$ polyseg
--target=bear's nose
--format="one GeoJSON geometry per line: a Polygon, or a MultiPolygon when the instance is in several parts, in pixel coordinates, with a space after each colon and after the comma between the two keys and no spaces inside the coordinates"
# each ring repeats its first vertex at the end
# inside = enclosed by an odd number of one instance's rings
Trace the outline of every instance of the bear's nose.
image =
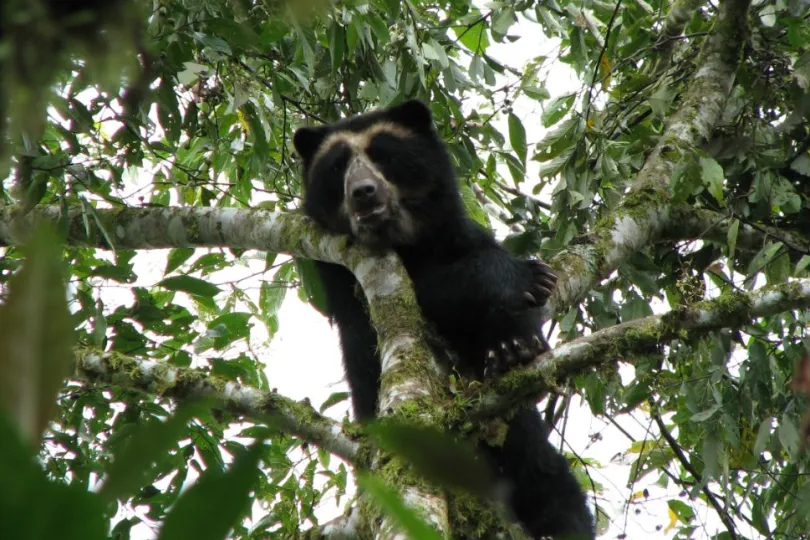
{"type": "Polygon", "coordinates": [[[376,193],[377,189],[376,182],[370,179],[357,180],[352,187],[350,194],[352,198],[357,201],[366,201],[372,198],[376,193]]]}

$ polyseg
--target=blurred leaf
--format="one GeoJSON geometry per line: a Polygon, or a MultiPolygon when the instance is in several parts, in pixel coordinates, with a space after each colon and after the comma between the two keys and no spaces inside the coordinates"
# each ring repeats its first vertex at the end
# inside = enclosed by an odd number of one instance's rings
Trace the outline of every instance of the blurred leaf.
{"type": "Polygon", "coordinates": [[[68,485],[48,479],[28,449],[31,441],[23,441],[9,418],[0,411],[0,472],[0,516],[0,538],[37,539],[102,540],[108,538],[104,507],[101,500],[96,494],[87,492],[81,485],[68,485]]]}
{"type": "Polygon", "coordinates": [[[180,276],[173,276],[160,281],[157,285],[173,291],[181,291],[195,296],[211,298],[222,291],[219,287],[201,279],[185,275],[180,276]]]}
{"type": "Polygon", "coordinates": [[[714,198],[721,206],[725,206],[725,200],[723,196],[723,184],[725,176],[722,168],[714,159],[708,158],[700,158],[700,163],[702,170],[702,175],[703,181],[709,191],[714,198]]]}
{"type": "Polygon", "coordinates": [[[63,281],[64,269],[58,243],[52,233],[45,228],[39,228],[25,247],[26,258],[21,270],[9,280],[6,301],[0,307],[0,403],[5,414],[16,423],[29,444],[36,448],[43,432],[56,411],[56,394],[68,373],[73,360],[73,324],[66,304],[67,292],[63,281]]]}
{"type": "Polygon", "coordinates": [[[326,302],[326,297],[322,282],[318,273],[315,261],[309,259],[295,258],[295,265],[301,281],[301,290],[305,300],[309,302],[312,306],[325,316],[330,317],[326,302]]]}
{"type": "Polygon", "coordinates": [[[416,512],[404,504],[401,498],[395,491],[388,487],[380,480],[364,473],[359,473],[357,477],[358,484],[383,510],[387,514],[395,519],[397,523],[409,538],[424,540],[438,540],[442,538],[436,530],[422,520],[416,512]]]}
{"type": "Polygon", "coordinates": [[[340,403],[349,399],[350,395],[348,392],[336,392],[331,394],[330,394],[328,398],[324,401],[319,409],[319,413],[323,413],[330,408],[336,404],[340,403]]]}
{"type": "Polygon", "coordinates": [[[179,499],[167,516],[158,536],[158,540],[218,540],[227,538],[228,533],[236,524],[236,520],[249,510],[250,492],[256,484],[258,473],[258,464],[263,452],[263,442],[257,442],[248,451],[237,456],[229,470],[225,472],[209,469],[202,474],[198,482],[189,488],[179,499]]]}
{"type": "Polygon", "coordinates": [[[377,422],[366,429],[382,448],[402,456],[421,473],[433,481],[449,487],[461,488],[483,498],[491,497],[495,490],[495,480],[489,467],[468,442],[458,440],[454,437],[431,428],[390,422],[377,422]]]}
{"type": "Polygon", "coordinates": [[[111,500],[119,499],[132,495],[135,490],[140,488],[148,481],[153,462],[168,451],[184,433],[188,421],[193,415],[196,408],[188,405],[179,407],[173,416],[164,422],[153,420],[145,424],[137,425],[125,440],[117,441],[112,463],[107,469],[107,476],[99,495],[111,500]]]}

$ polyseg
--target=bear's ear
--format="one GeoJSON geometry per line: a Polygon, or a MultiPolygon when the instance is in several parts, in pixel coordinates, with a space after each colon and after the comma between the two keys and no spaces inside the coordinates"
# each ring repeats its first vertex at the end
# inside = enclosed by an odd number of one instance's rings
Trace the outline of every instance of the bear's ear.
{"type": "Polygon", "coordinates": [[[387,117],[396,123],[412,129],[418,132],[427,132],[433,129],[431,111],[427,105],[420,100],[412,99],[391,107],[387,111],[387,117]]]}
{"type": "Polygon", "coordinates": [[[325,139],[328,133],[327,129],[323,127],[302,127],[295,131],[293,138],[293,143],[296,151],[303,160],[307,161],[311,159],[325,139]]]}

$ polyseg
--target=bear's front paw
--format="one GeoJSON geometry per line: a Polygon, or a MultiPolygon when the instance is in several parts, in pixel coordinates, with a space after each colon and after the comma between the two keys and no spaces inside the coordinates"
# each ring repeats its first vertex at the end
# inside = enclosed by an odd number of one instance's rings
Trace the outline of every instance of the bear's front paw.
{"type": "Polygon", "coordinates": [[[497,347],[487,351],[485,370],[485,375],[499,374],[507,371],[516,365],[522,365],[532,361],[538,356],[550,350],[550,347],[542,335],[538,334],[528,339],[515,338],[508,341],[501,342],[497,347]]]}
{"type": "Polygon", "coordinates": [[[556,285],[557,277],[552,268],[541,260],[529,260],[524,262],[529,266],[531,274],[531,279],[523,296],[529,307],[533,307],[544,306],[551,295],[556,285]]]}

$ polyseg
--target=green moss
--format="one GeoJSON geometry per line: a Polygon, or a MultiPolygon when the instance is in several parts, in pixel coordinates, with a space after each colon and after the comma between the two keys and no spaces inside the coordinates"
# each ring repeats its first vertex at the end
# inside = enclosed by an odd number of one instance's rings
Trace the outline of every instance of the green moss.
{"type": "MultiPolygon", "coordinates": [[[[408,488],[415,489],[417,492],[441,497],[445,497],[443,491],[432,483],[421,476],[404,460],[397,456],[382,451],[376,465],[375,475],[379,478],[389,487],[395,487],[399,490],[408,488]]],[[[375,507],[373,517],[380,513],[375,507]]],[[[427,521],[427,516],[422,517],[427,521]]]]}
{"type": "Polygon", "coordinates": [[[650,323],[629,328],[620,339],[614,340],[611,350],[611,355],[615,357],[619,357],[629,351],[634,351],[639,352],[660,346],[663,334],[660,324],[650,323]]]}
{"type": "MultiPolygon", "coordinates": [[[[210,385],[218,392],[224,391],[226,381],[207,374],[201,370],[185,369],[178,369],[176,372],[176,380],[174,385],[177,390],[177,394],[186,394],[190,389],[195,388],[204,383],[210,385]]],[[[161,389],[162,392],[167,389],[161,389]]]]}
{"type": "Polygon", "coordinates": [[[479,439],[494,447],[500,447],[504,444],[508,430],[508,426],[506,418],[494,418],[479,423],[477,431],[479,439]]]}
{"type": "Polygon", "coordinates": [[[716,298],[709,301],[710,309],[719,313],[719,319],[723,321],[724,325],[732,327],[742,325],[750,320],[750,300],[746,295],[736,292],[727,292],[716,298]]]}
{"type": "Polygon", "coordinates": [[[657,208],[666,202],[670,197],[668,190],[656,183],[648,183],[636,189],[631,190],[625,197],[622,204],[617,213],[618,216],[627,216],[642,219],[648,219],[648,213],[651,208],[657,208]]]}
{"type": "Polygon", "coordinates": [[[449,516],[454,539],[463,540],[473,540],[491,538],[496,538],[503,535],[506,528],[503,522],[492,507],[482,503],[475,497],[466,493],[454,492],[448,495],[449,516]]]}

